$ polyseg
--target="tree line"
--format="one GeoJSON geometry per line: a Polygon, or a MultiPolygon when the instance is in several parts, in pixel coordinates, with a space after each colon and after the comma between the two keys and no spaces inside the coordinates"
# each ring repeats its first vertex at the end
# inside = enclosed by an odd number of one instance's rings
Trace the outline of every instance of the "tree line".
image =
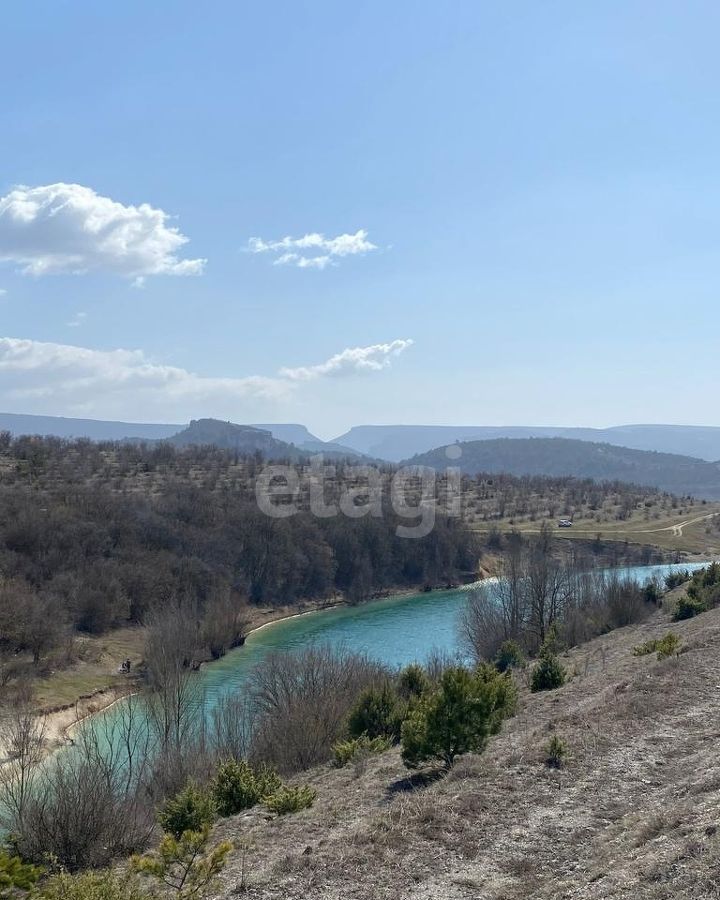
{"type": "Polygon", "coordinates": [[[244,604],[281,605],[342,595],[354,603],[392,587],[443,585],[470,577],[477,570],[478,552],[474,537],[462,521],[439,514],[433,532],[418,540],[403,540],[395,533],[400,520],[389,507],[380,518],[317,518],[304,508],[294,517],[281,520],[264,515],[255,503],[254,483],[263,461],[212,448],[179,450],[169,446],[108,445],[0,435],[0,682],[9,680],[25,660],[57,668],[66,654],[72,633],[101,634],[117,626],[152,621],[157,615],[181,608],[207,654],[217,656],[242,639],[244,604]],[[220,478],[233,472],[235,481],[220,478]]]}

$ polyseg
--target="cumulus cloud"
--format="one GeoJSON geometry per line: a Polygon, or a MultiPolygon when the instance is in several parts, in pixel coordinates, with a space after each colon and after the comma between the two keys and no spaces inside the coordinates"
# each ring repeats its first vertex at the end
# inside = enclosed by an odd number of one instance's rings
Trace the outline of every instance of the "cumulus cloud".
{"type": "Polygon", "coordinates": [[[0,376],[3,386],[2,396],[12,402],[35,403],[42,401],[78,412],[92,410],[100,412],[120,410],[125,414],[134,409],[157,413],[167,408],[176,409],[184,404],[197,409],[207,402],[216,410],[244,399],[272,399],[287,393],[287,384],[280,379],[255,376],[243,378],[221,378],[198,375],[185,369],[153,362],[140,350],[96,350],[75,346],[12,338],[0,338],[0,376]]]}
{"type": "Polygon", "coordinates": [[[354,255],[364,255],[377,249],[377,246],[368,240],[368,232],[362,228],[353,234],[342,234],[330,239],[319,233],[310,233],[299,238],[285,237],[279,240],[269,241],[256,237],[249,239],[247,249],[251,252],[257,254],[267,253],[275,256],[273,265],[292,265],[302,268],[324,269],[328,266],[337,264],[338,259],[354,255]]]}
{"type": "Polygon", "coordinates": [[[5,295],[7,294],[7,290],[2,288],[0,288],[0,297],[5,295]]]}
{"type": "Polygon", "coordinates": [[[141,350],[97,350],[77,346],[6,337],[0,339],[0,400],[5,406],[25,411],[54,411],[61,409],[67,414],[120,415],[126,417],[155,416],[167,421],[178,415],[186,418],[199,414],[222,417],[243,414],[243,410],[265,410],[269,403],[288,399],[301,381],[344,372],[382,369],[389,357],[405,348],[412,341],[394,341],[389,344],[343,351],[322,364],[304,369],[281,369],[277,376],[216,377],[197,374],[186,369],[154,362],[141,350]]]}
{"type": "Polygon", "coordinates": [[[311,366],[295,368],[284,368],[280,370],[280,376],[294,381],[305,381],[328,376],[340,376],[357,373],[379,371],[389,366],[393,357],[397,356],[414,343],[411,339],[399,339],[386,343],[378,344],[365,347],[348,348],[333,356],[325,362],[311,366]]]}
{"type": "Polygon", "coordinates": [[[37,276],[59,273],[80,274],[95,271],[105,271],[140,281],[148,276],[165,274],[180,276],[202,274],[206,259],[182,259],[177,254],[189,240],[177,228],[168,225],[169,214],[146,203],[127,206],[98,194],[90,188],[76,184],[58,183],[39,187],[16,187],[0,199],[0,262],[18,263],[24,273],[37,276]]]}

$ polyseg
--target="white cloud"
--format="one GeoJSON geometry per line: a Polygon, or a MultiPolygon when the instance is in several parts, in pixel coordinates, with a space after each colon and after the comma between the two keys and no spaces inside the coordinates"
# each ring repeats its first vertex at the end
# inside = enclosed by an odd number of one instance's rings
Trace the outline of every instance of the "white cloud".
{"type": "Polygon", "coordinates": [[[82,311],[75,314],[66,324],[69,327],[78,327],[83,324],[87,317],[87,313],[82,311]]]}
{"type": "Polygon", "coordinates": [[[0,262],[19,263],[24,273],[37,276],[58,273],[79,274],[94,271],[104,271],[139,280],[151,275],[200,275],[207,261],[203,259],[180,259],[177,254],[189,240],[177,228],[168,226],[169,214],[146,203],[136,206],[126,206],[81,185],[59,183],[34,188],[19,186],[0,198],[0,262]]]}
{"type": "Polygon", "coordinates": [[[348,348],[333,356],[325,362],[313,366],[281,369],[279,374],[283,377],[295,381],[305,381],[327,376],[339,376],[362,372],[368,372],[379,371],[389,366],[393,357],[398,355],[413,344],[412,339],[398,339],[391,342],[364,347],[348,348]]]}
{"type": "Polygon", "coordinates": [[[182,368],[156,363],[148,359],[142,351],[120,349],[105,351],[74,346],[11,338],[0,338],[0,377],[3,387],[2,396],[15,404],[45,402],[49,408],[57,406],[77,412],[93,410],[104,415],[120,411],[125,415],[135,409],[142,409],[144,415],[185,406],[189,409],[199,409],[207,402],[215,412],[245,398],[271,399],[287,392],[287,383],[279,379],[252,376],[245,378],[218,378],[198,375],[182,368]]]}
{"type": "Polygon", "coordinates": [[[7,294],[7,290],[2,288],[0,288],[0,296],[4,296],[7,294]]]}
{"type": "Polygon", "coordinates": [[[273,265],[294,265],[300,268],[314,268],[322,270],[331,265],[335,265],[337,259],[353,255],[364,255],[379,248],[367,239],[368,231],[361,229],[353,234],[342,234],[332,238],[327,238],[321,233],[309,233],[300,238],[285,237],[279,240],[269,241],[256,237],[249,239],[247,248],[250,252],[258,254],[265,253],[276,254],[273,265]]]}
{"type": "Polygon", "coordinates": [[[131,419],[156,417],[161,421],[205,415],[227,418],[267,410],[268,404],[288,400],[300,382],[344,372],[380,369],[387,365],[388,357],[406,348],[412,341],[394,341],[389,344],[343,351],[322,364],[304,369],[281,369],[277,376],[217,377],[200,375],[182,368],[153,362],[140,350],[97,350],[76,346],[6,337],[0,339],[0,401],[5,408],[25,412],[46,412],[76,415],[120,416],[131,419]]]}

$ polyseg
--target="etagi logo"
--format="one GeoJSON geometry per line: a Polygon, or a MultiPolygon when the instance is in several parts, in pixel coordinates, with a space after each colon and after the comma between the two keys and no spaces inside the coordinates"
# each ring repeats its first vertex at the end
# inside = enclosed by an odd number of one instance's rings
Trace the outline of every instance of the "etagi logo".
{"type": "MultiPolygon", "coordinates": [[[[450,466],[440,472],[428,466],[405,466],[389,472],[368,465],[344,465],[338,478],[338,466],[325,464],[323,455],[310,457],[309,465],[301,467],[289,465],[267,465],[258,476],[255,489],[258,508],[266,515],[273,518],[289,518],[304,510],[319,518],[329,518],[343,515],[349,518],[384,517],[389,509],[402,521],[395,529],[400,538],[415,539],[427,536],[434,528],[438,511],[447,516],[458,517],[462,514],[461,469],[450,466]]],[[[446,458],[457,461],[462,454],[459,446],[446,447],[446,458]]]]}

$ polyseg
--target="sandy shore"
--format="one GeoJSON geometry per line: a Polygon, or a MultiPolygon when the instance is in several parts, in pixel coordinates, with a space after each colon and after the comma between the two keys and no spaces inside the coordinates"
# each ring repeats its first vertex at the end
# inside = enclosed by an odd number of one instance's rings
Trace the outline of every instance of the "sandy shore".
{"type": "MultiPolygon", "coordinates": [[[[38,716],[43,719],[47,752],[51,753],[68,743],[71,739],[72,731],[92,716],[105,711],[121,700],[134,692],[137,682],[133,681],[126,684],[110,685],[59,709],[40,710],[38,716]]],[[[347,605],[344,599],[337,597],[330,600],[316,601],[306,601],[300,604],[277,607],[254,608],[250,610],[251,615],[246,637],[260,630],[282,621],[347,605]]],[[[410,596],[420,592],[421,588],[394,588],[382,592],[382,596],[370,598],[367,603],[390,597],[410,596]]],[[[0,746],[0,765],[9,761],[0,746]]],[[[114,669],[108,671],[108,680],[117,673],[114,669]]],[[[213,661],[208,659],[201,665],[211,665],[213,661]]]]}
{"type": "MultiPolygon", "coordinates": [[[[133,693],[134,682],[125,686],[109,686],[96,692],[90,697],[82,698],[60,709],[39,712],[39,718],[43,718],[47,753],[53,752],[70,741],[72,731],[92,716],[105,711],[121,700],[133,693]]],[[[281,621],[344,605],[344,601],[340,599],[329,601],[307,602],[297,606],[287,606],[252,610],[251,623],[246,636],[281,621]]],[[[0,746],[0,764],[8,761],[6,755],[0,746]]],[[[205,660],[202,665],[211,665],[213,660],[205,660]]],[[[109,672],[108,677],[112,676],[114,672],[109,672]]]]}

